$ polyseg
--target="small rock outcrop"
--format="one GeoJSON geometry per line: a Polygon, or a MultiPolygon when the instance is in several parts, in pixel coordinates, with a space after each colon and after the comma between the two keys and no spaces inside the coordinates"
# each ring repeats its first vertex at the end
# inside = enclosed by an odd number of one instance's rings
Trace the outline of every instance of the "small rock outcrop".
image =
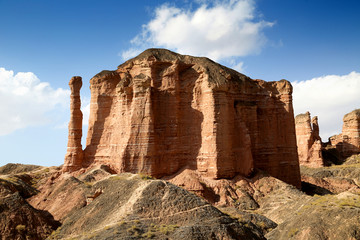
{"type": "MultiPolygon", "coordinates": [[[[233,70],[220,65],[208,59],[182,55],[163,49],[149,49],[119,66],[116,71],[103,71],[90,79],[91,102],[89,126],[83,160],[80,153],[80,142],[78,138],[69,139],[69,146],[64,168],[67,173],[81,168],[104,164],[110,166],[113,171],[118,172],[145,173],[159,178],[176,173],[185,168],[195,170],[203,176],[215,179],[232,178],[238,174],[247,176],[256,168],[264,170],[276,177],[296,186],[300,187],[300,176],[295,133],[292,100],[292,86],[288,81],[268,82],[261,80],[254,80],[233,70]]],[[[73,123],[80,119],[79,115],[72,114],[73,123]]],[[[77,125],[68,131],[72,133],[79,129],[77,125]]],[[[80,131],[76,132],[79,137],[80,131]]]]}
{"type": "Polygon", "coordinates": [[[70,101],[70,121],[68,127],[69,134],[68,139],[67,152],[65,158],[63,169],[66,172],[78,170],[82,168],[83,160],[83,151],[81,142],[82,134],[82,122],[83,116],[81,108],[80,90],[82,86],[82,78],[77,76],[71,78],[69,85],[71,90],[70,101]]]}
{"type": "Polygon", "coordinates": [[[324,166],[324,161],[322,155],[322,144],[321,139],[319,135],[319,130],[318,119],[316,115],[312,120],[308,111],[304,114],[300,114],[296,116],[295,121],[297,144],[300,165],[303,165],[311,167],[320,167],[324,166]]]}
{"type": "Polygon", "coordinates": [[[333,194],[337,194],[343,192],[348,191],[355,194],[360,194],[360,188],[359,184],[360,180],[360,172],[359,163],[351,164],[351,159],[355,159],[353,157],[360,159],[360,155],[358,156],[354,155],[349,158],[349,164],[346,160],[340,168],[337,165],[319,168],[309,168],[301,165],[301,177],[303,190],[310,194],[317,194],[321,195],[322,193],[333,194]]]}
{"type": "Polygon", "coordinates": [[[343,124],[342,133],[338,135],[333,136],[329,138],[331,145],[335,147],[341,153],[342,157],[346,158],[354,154],[360,153],[360,109],[357,109],[345,115],[343,119],[343,124]]]}
{"type": "MultiPolygon", "coordinates": [[[[36,189],[26,182],[28,180],[29,176],[25,174],[13,175],[8,174],[4,175],[0,174],[0,239],[26,239],[33,240],[44,239],[52,233],[60,224],[59,222],[54,220],[53,216],[49,212],[33,208],[27,201],[27,198],[37,193],[36,189]]],[[[23,165],[22,166],[31,168],[34,166],[27,166],[23,165]]],[[[18,170],[13,168],[15,171],[18,170]]]]}

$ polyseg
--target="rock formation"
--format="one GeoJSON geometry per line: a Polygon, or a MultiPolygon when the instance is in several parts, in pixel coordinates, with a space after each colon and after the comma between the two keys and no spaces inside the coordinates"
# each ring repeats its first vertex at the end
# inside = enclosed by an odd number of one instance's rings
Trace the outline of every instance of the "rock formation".
{"type": "MultiPolygon", "coordinates": [[[[0,172],[0,239],[4,240],[11,239],[26,239],[33,240],[44,239],[52,233],[60,224],[59,222],[55,221],[49,212],[33,208],[26,200],[31,196],[37,194],[38,190],[31,186],[35,181],[27,174],[19,175],[12,174],[9,172],[4,175],[0,172]]],[[[20,168],[16,169],[18,165],[14,165],[3,168],[0,167],[0,170],[9,170],[12,168],[16,172],[20,168]]],[[[27,166],[30,168],[24,168],[21,170],[30,169],[36,166],[27,166]]]]}
{"type": "Polygon", "coordinates": [[[65,158],[63,169],[65,172],[78,170],[78,169],[82,168],[83,158],[83,153],[81,141],[82,135],[82,120],[83,116],[80,108],[81,108],[80,90],[82,86],[82,78],[77,76],[71,78],[69,85],[71,90],[70,101],[70,121],[68,127],[69,132],[68,139],[67,152],[65,158]]]}
{"type": "Polygon", "coordinates": [[[342,133],[338,135],[333,136],[329,138],[331,145],[336,147],[336,148],[344,158],[348,157],[354,154],[360,153],[360,109],[357,109],[345,115],[343,119],[343,124],[342,133]]]}
{"type": "Polygon", "coordinates": [[[90,79],[91,99],[89,126],[83,162],[78,154],[79,141],[74,149],[68,149],[73,157],[66,157],[64,170],[72,172],[81,166],[86,167],[104,164],[109,166],[116,172],[146,173],[156,177],[161,177],[173,174],[184,168],[195,170],[203,176],[211,178],[232,178],[237,174],[250,175],[253,168],[263,169],[278,178],[299,187],[300,179],[292,103],[292,86],[288,81],[268,82],[261,80],[254,80],[233,70],[220,65],[208,59],[181,55],[162,49],[149,49],[138,56],[122,64],[114,71],[103,71],[90,79]]]}
{"type": "MultiPolygon", "coordinates": [[[[207,187],[207,193],[224,200],[231,204],[214,205],[181,188],[161,179],[151,179],[146,175],[128,173],[112,174],[111,169],[104,165],[75,172],[76,174],[62,173],[60,168],[19,165],[0,166],[0,236],[4,239],[128,239],[258,239],[269,239],[323,239],[323,235],[330,239],[360,239],[359,228],[360,201],[358,181],[360,169],[352,164],[359,161],[359,155],[356,159],[350,158],[347,167],[306,168],[306,174],[314,179],[312,187],[320,183],[316,192],[307,191],[309,195],[284,182],[257,170],[250,179],[239,175],[231,179],[213,179],[200,176],[200,184],[207,187]]],[[[184,169],[183,173],[191,171],[196,175],[201,175],[196,170],[184,169]]],[[[192,176],[186,173],[185,177],[192,176]]]]}
{"type": "Polygon", "coordinates": [[[300,165],[303,165],[311,167],[319,167],[324,166],[324,161],[322,155],[322,146],[321,139],[319,135],[319,128],[317,115],[311,120],[309,111],[304,114],[300,114],[296,116],[295,121],[296,134],[298,151],[299,161],[300,165]]]}
{"type": "MultiPolygon", "coordinates": [[[[301,167],[301,179],[303,184],[302,189],[306,192],[306,185],[310,186],[308,193],[321,195],[328,194],[336,194],[347,191],[359,195],[360,193],[360,187],[358,184],[360,177],[360,168],[346,161],[340,168],[336,165],[332,166],[316,168],[311,168],[301,167]]],[[[360,160],[360,154],[358,157],[360,160]]],[[[353,155],[354,157],[357,155],[353,155]]]]}

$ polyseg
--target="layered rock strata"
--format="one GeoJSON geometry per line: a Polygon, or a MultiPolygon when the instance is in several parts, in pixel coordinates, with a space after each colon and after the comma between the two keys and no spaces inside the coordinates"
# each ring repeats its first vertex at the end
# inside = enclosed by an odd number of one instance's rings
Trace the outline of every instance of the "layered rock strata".
{"type": "Polygon", "coordinates": [[[324,161],[322,155],[322,144],[321,139],[319,135],[319,130],[318,119],[316,115],[312,120],[308,111],[304,114],[300,114],[296,116],[295,121],[296,135],[298,152],[299,160],[300,165],[303,165],[311,167],[320,167],[324,166],[324,161]]]}
{"type": "Polygon", "coordinates": [[[360,109],[357,109],[349,113],[344,116],[343,121],[342,133],[338,135],[333,136],[329,138],[331,145],[336,147],[336,148],[344,158],[351,156],[351,155],[360,153],[360,109]]]}
{"type": "MultiPolygon", "coordinates": [[[[181,55],[162,49],[149,49],[138,56],[122,64],[114,71],[104,71],[96,75],[90,80],[91,100],[89,126],[82,164],[85,167],[104,164],[108,165],[116,172],[146,173],[156,177],[161,177],[173,174],[184,168],[195,170],[203,176],[211,178],[232,178],[237,174],[250,175],[253,168],[263,169],[272,175],[296,186],[300,186],[300,176],[296,143],[292,102],[292,86],[288,81],[268,82],[261,80],[254,80],[233,70],[220,65],[208,59],[181,55]]],[[[73,165],[67,164],[67,172],[79,167],[78,161],[73,161],[73,165]]]]}
{"type": "Polygon", "coordinates": [[[82,86],[82,78],[77,76],[71,78],[69,85],[71,90],[70,101],[70,121],[68,127],[69,134],[68,139],[67,152],[65,158],[63,169],[66,172],[78,170],[83,167],[83,151],[81,142],[82,134],[82,122],[83,116],[81,108],[80,90],[82,86]]]}

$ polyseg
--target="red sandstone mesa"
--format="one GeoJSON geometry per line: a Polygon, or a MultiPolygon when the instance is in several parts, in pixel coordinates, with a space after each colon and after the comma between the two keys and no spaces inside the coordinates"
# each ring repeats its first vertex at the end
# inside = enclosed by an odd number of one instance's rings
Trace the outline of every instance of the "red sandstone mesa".
{"type": "Polygon", "coordinates": [[[348,157],[354,154],[360,153],[360,109],[357,109],[345,115],[343,119],[343,124],[342,133],[338,135],[333,136],[329,138],[331,145],[336,146],[336,148],[340,153],[344,157],[348,157]]]}
{"type": "Polygon", "coordinates": [[[313,167],[320,167],[324,166],[324,161],[322,155],[322,146],[321,139],[319,135],[319,129],[318,120],[316,116],[311,120],[309,111],[304,114],[300,114],[296,116],[295,121],[296,134],[298,151],[299,159],[299,163],[306,166],[313,167]]]}
{"type": "Polygon", "coordinates": [[[106,163],[116,172],[146,173],[158,177],[170,175],[186,168],[195,170],[204,177],[215,178],[231,178],[238,174],[249,175],[254,167],[262,169],[274,176],[296,186],[300,186],[300,176],[296,142],[292,101],[292,86],[288,81],[268,82],[261,80],[254,80],[233,70],[220,65],[208,59],[181,55],[162,49],[149,49],[138,56],[122,64],[114,71],[103,71],[90,79],[91,103],[88,134],[83,159],[77,150],[81,147],[79,140],[72,137],[80,126],[70,127],[81,119],[73,106],[69,129],[69,147],[64,166],[64,172],[106,163]]]}

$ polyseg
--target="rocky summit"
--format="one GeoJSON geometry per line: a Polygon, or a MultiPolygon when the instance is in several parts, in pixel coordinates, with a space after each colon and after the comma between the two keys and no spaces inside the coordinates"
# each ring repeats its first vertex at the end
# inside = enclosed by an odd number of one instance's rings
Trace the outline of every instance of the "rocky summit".
{"type": "Polygon", "coordinates": [[[232,178],[238,174],[249,176],[255,167],[265,171],[271,175],[300,188],[300,177],[296,143],[292,102],[292,86],[288,81],[268,82],[261,80],[254,80],[233,70],[220,65],[209,59],[182,55],[163,49],[149,49],[132,59],[120,65],[117,70],[101,72],[90,79],[91,101],[89,125],[85,150],[81,145],[81,115],[79,91],[82,79],[75,77],[69,83],[71,90],[71,120],[69,124],[69,141],[63,171],[72,172],[103,164],[107,165],[115,172],[145,173],[158,178],[175,174],[184,169],[194,170],[202,176],[214,179],[232,178]]]}

